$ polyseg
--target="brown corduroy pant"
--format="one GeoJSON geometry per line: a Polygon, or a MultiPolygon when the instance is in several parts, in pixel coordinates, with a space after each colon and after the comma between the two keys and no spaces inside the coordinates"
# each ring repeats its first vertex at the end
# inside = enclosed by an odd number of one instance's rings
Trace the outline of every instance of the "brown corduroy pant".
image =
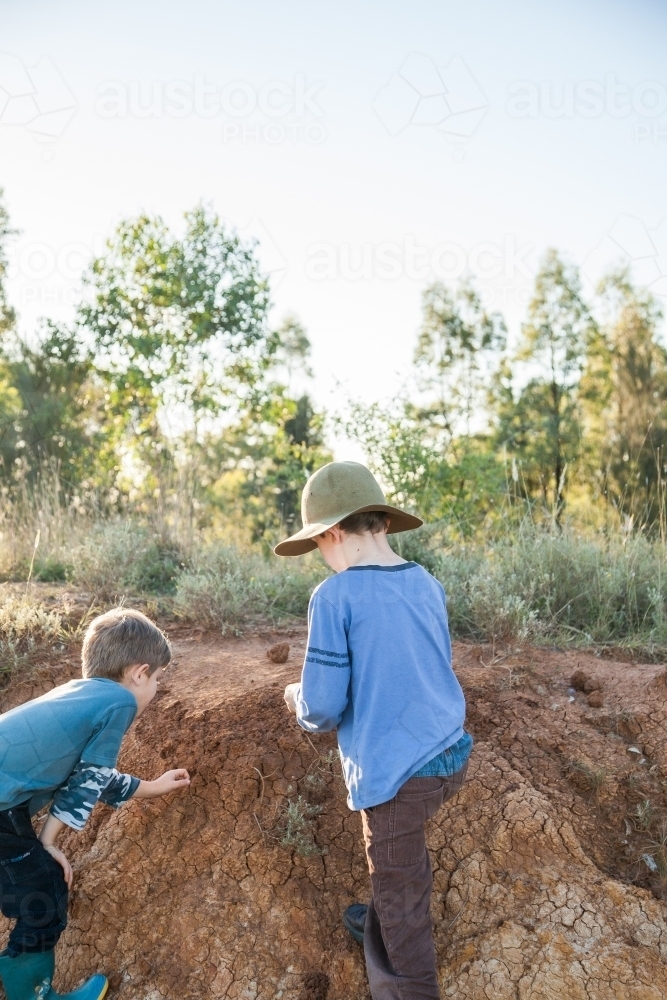
{"type": "Polygon", "coordinates": [[[409,779],[392,800],[362,812],[363,830],[371,880],[372,898],[368,908],[364,932],[364,949],[372,1000],[440,1000],[430,909],[433,879],[425,837],[425,824],[439,809],[442,804],[458,792],[464,783],[468,764],[451,777],[419,777],[409,779]]]}

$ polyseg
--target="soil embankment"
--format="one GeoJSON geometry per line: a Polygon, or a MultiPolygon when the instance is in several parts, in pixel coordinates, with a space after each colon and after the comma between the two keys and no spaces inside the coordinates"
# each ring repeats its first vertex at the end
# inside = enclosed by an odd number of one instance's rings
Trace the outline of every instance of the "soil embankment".
{"type": "MultiPolygon", "coordinates": [[[[190,792],[163,800],[131,803],[116,813],[100,805],[83,835],[68,834],[63,845],[76,864],[71,923],[59,947],[59,987],[70,988],[92,971],[106,971],[112,981],[111,1000],[364,1000],[367,996],[362,952],[342,928],[339,914],[352,901],[366,898],[368,883],[358,815],[348,811],[331,736],[310,740],[289,717],[281,700],[284,683],[298,678],[305,636],[300,632],[288,638],[293,649],[286,665],[271,664],[264,653],[275,637],[236,640],[182,635],[175,642],[176,657],[156,702],[128,735],[120,767],[149,778],[172,766],[188,766],[194,779],[190,792]]],[[[433,905],[443,996],[481,1000],[662,1000],[667,994],[667,907],[663,897],[667,859],[667,689],[665,668],[604,661],[588,656],[531,650],[490,663],[491,651],[458,643],[454,661],[469,701],[469,726],[477,741],[466,787],[451,807],[446,806],[429,829],[436,884],[433,905]],[[583,676],[573,701],[566,691],[576,668],[583,676]]],[[[37,682],[45,686],[66,679],[73,663],[37,682]]],[[[39,692],[35,687],[12,692],[14,701],[39,692]]]]}

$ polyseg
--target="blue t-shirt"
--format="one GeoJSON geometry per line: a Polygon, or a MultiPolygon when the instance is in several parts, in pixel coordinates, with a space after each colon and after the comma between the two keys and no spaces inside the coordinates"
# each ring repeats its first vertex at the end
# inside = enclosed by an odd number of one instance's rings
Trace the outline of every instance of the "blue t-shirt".
{"type": "Polygon", "coordinates": [[[77,679],[55,688],[46,694],[0,715],[0,811],[28,802],[31,814],[36,813],[52,799],[56,790],[65,784],[79,762],[111,768],[115,767],[123,738],[138,711],[134,694],[112,679],[96,678],[77,679]]]}
{"type": "Polygon", "coordinates": [[[393,566],[354,566],[329,578],[317,587],[310,600],[308,646],[296,703],[298,723],[310,733],[337,729],[343,770],[351,809],[369,808],[392,799],[402,784],[440,753],[464,737],[465,699],[451,665],[451,649],[444,588],[418,564],[410,562],[393,566]]]}

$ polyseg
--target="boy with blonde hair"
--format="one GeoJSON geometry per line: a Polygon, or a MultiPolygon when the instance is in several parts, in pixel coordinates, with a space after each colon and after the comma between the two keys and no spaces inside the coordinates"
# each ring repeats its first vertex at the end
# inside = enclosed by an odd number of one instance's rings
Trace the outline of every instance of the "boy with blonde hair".
{"type": "Polygon", "coordinates": [[[425,824],[463,785],[473,740],[463,729],[466,702],[453,670],[444,589],[424,568],[397,555],[388,544],[387,534],[417,528],[422,520],[387,503],[371,472],[359,463],[343,462],[326,465],[309,478],[302,495],[302,530],[276,546],[276,555],[295,556],[317,547],[335,574],[317,587],[310,600],[308,645],[300,683],[288,685],[284,699],[301,727],[311,733],[336,730],[350,809],[361,811],[372,893],[370,905],[352,904],[342,916],[346,927],[363,944],[373,1000],[436,1000],[440,998],[430,915],[432,873],[425,838],[425,824]]]}
{"type": "Polygon", "coordinates": [[[161,673],[171,660],[170,644],[158,627],[139,611],[119,607],[94,619],[85,634],[82,653],[82,679],[71,681],[0,716],[0,900],[3,916],[16,920],[5,951],[0,954],[0,974],[8,1000],[55,1000],[63,995],[71,1000],[100,1000],[108,990],[106,977],[96,974],[80,988],[68,994],[57,994],[51,986],[55,965],[54,948],[67,923],[68,892],[74,879],[69,861],[55,843],[64,827],[82,830],[98,800],[115,807],[132,798],[155,798],[190,784],[189,774],[183,769],[170,770],[151,782],[115,770],[124,733],[155,697],[161,673]],[[37,837],[30,818],[50,802],[50,811],[37,837]]]}

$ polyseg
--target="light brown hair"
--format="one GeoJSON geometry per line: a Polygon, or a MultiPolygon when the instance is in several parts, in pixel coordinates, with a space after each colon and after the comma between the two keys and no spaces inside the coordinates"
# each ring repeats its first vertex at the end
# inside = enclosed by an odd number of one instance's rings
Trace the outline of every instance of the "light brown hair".
{"type": "Polygon", "coordinates": [[[388,526],[389,518],[387,514],[383,511],[367,511],[353,514],[342,520],[339,524],[340,529],[349,534],[353,534],[357,535],[369,532],[373,535],[386,530],[388,526]]]}
{"type": "Polygon", "coordinates": [[[165,635],[150,619],[138,610],[126,608],[115,608],[95,618],[89,626],[85,634],[82,651],[82,673],[85,678],[102,677],[120,681],[128,668],[140,664],[149,664],[151,674],[168,664],[171,658],[171,647],[165,635]]]}

